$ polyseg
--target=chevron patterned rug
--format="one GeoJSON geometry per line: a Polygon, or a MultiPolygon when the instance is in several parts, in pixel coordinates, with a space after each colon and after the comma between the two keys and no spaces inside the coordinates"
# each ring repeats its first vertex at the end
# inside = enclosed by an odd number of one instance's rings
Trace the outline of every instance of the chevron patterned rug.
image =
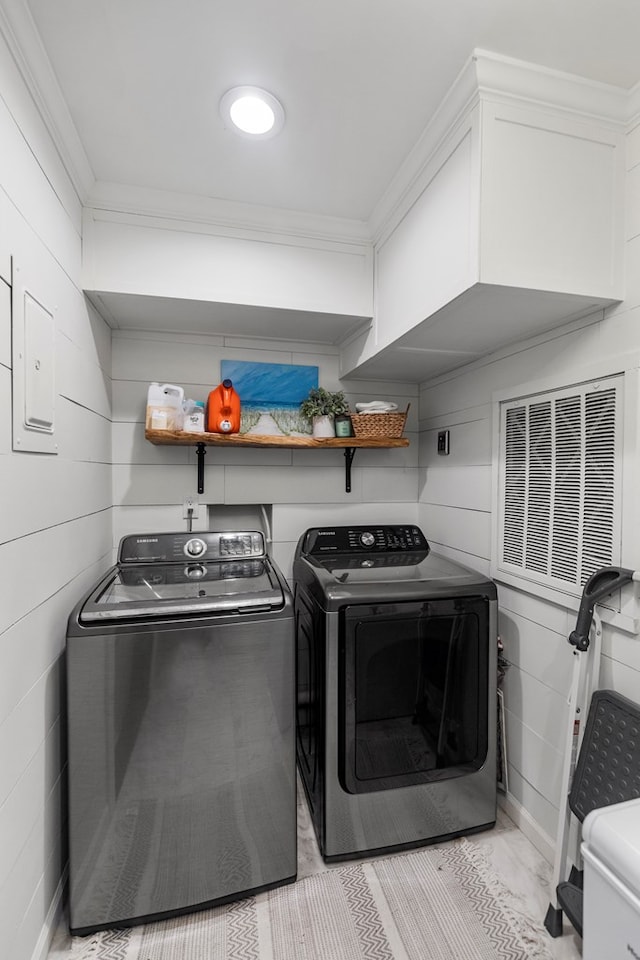
{"type": "Polygon", "coordinates": [[[125,930],[102,932],[87,938],[73,938],[69,960],[552,960],[543,928],[524,916],[474,844],[462,838],[451,843],[406,854],[331,869],[293,884],[231,904],[174,919],[125,930]]]}

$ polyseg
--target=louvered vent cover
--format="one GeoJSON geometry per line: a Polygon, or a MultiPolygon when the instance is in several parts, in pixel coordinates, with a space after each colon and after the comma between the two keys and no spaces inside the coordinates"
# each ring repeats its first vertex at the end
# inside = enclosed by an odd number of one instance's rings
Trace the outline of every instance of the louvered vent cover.
{"type": "Polygon", "coordinates": [[[599,567],[619,564],[620,524],[619,436],[621,429],[622,376],[569,389],[503,403],[501,411],[501,484],[500,565],[505,569],[518,569],[523,576],[579,592],[586,579],[599,567]]]}

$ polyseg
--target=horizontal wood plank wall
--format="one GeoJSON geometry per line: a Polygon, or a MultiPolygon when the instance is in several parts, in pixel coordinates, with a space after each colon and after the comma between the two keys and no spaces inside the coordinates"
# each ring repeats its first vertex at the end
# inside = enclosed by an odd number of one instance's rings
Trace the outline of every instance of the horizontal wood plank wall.
{"type": "Polygon", "coordinates": [[[79,286],[81,205],[4,46],[0,40],[0,143],[0,478],[0,578],[3,584],[0,611],[0,752],[3,770],[0,780],[0,954],[15,960],[43,960],[59,900],[66,857],[65,834],[64,650],[67,615],[112,558],[110,331],[86,300],[79,286]],[[56,455],[12,452],[10,270],[11,259],[55,313],[56,455]]]}
{"type": "MultiPolygon", "coordinates": [[[[483,572],[489,572],[492,522],[491,466],[492,454],[492,393],[537,379],[555,377],[560,386],[566,382],[567,372],[611,356],[633,355],[640,347],[640,129],[636,127],[629,136],[626,264],[627,296],[624,302],[591,319],[500,351],[459,371],[420,385],[420,492],[419,521],[434,548],[483,572]],[[450,456],[437,455],[437,431],[450,430],[450,456]]],[[[566,730],[568,696],[573,664],[567,637],[575,622],[575,613],[521,590],[499,584],[499,628],[509,665],[504,683],[511,810],[522,811],[523,822],[533,823],[532,837],[546,854],[553,850],[558,818],[563,740],[566,730]]],[[[640,637],[605,626],[600,684],[640,702],[640,637]]],[[[639,529],[625,529],[623,535],[629,543],[640,538],[639,529]]]]}
{"type": "Polygon", "coordinates": [[[185,529],[183,502],[190,495],[202,504],[194,529],[215,525],[216,511],[225,505],[263,503],[273,506],[274,555],[287,576],[291,575],[292,554],[299,535],[310,526],[327,523],[416,522],[418,485],[417,389],[416,385],[338,380],[338,353],[334,348],[303,343],[259,342],[230,337],[113,331],[113,484],[115,541],[127,533],[185,529]],[[329,389],[344,389],[351,404],[380,397],[395,402],[403,409],[412,401],[406,432],[411,444],[405,449],[357,449],[352,472],[352,493],[346,493],[343,450],[222,448],[208,447],[205,459],[205,493],[197,495],[195,448],[156,446],[144,439],[144,423],[148,385],[151,381],[170,382],[184,387],[186,396],[203,401],[220,380],[221,359],[318,365],[320,384],[329,389]]]}

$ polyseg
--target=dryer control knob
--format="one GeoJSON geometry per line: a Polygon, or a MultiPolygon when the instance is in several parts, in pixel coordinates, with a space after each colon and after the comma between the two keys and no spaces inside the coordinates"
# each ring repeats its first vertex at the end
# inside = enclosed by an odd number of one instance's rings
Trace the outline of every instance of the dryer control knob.
{"type": "Polygon", "coordinates": [[[184,551],[187,556],[194,557],[200,557],[206,550],[206,545],[203,540],[196,538],[188,540],[184,548],[184,551]]]}
{"type": "Polygon", "coordinates": [[[360,536],[360,541],[363,546],[368,547],[373,546],[375,542],[375,538],[373,533],[369,532],[363,532],[360,536]]]}

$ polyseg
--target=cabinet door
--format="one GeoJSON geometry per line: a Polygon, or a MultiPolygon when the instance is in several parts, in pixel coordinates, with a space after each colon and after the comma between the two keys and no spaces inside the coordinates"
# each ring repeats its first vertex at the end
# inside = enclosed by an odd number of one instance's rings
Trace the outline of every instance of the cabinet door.
{"type": "Polygon", "coordinates": [[[615,298],[622,296],[624,147],[621,134],[607,127],[533,109],[503,104],[486,104],[483,113],[480,262],[480,281],[528,289],[615,298]]]}

